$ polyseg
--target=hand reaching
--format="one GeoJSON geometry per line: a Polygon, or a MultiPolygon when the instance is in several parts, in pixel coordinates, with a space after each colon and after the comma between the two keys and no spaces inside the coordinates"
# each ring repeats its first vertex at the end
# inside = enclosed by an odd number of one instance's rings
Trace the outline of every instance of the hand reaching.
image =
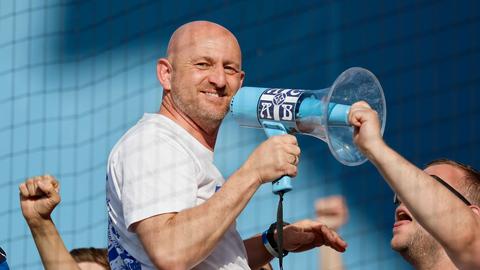
{"type": "Polygon", "coordinates": [[[61,199],[59,193],[59,183],[53,176],[45,175],[43,176],[39,176],[28,179],[19,185],[20,195],[20,203],[22,212],[28,224],[33,224],[43,220],[50,219],[51,213],[61,199]]]}
{"type": "Polygon", "coordinates": [[[329,246],[338,251],[343,252],[346,250],[347,244],[336,232],[332,230],[322,223],[310,220],[303,220],[284,227],[284,249],[293,252],[300,252],[324,245],[329,246]]]}

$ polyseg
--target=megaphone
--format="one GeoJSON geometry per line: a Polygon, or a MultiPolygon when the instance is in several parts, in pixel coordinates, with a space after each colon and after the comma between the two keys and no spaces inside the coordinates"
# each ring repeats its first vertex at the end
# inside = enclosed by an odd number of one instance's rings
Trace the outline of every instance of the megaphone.
{"type": "MultiPolygon", "coordinates": [[[[349,110],[352,104],[361,100],[365,101],[376,111],[381,122],[381,134],[383,135],[386,119],[386,104],[384,94],[381,86],[374,74],[367,70],[359,67],[354,67],[346,70],[337,78],[331,87],[318,90],[286,89],[280,88],[242,87],[231,101],[230,111],[234,118],[240,126],[254,128],[263,128],[268,137],[283,134],[304,134],[318,138],[327,143],[331,152],[340,163],[349,166],[355,166],[364,163],[367,159],[359,150],[353,141],[353,127],[349,124],[348,117],[349,110]]],[[[279,192],[286,193],[292,189],[291,182],[289,176],[285,176],[273,182],[273,193],[278,194],[279,192]]]]}

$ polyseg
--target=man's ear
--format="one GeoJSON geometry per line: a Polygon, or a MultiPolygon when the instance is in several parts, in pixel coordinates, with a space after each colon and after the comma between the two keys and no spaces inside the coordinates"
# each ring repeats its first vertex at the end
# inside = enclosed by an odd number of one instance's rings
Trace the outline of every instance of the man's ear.
{"type": "Polygon", "coordinates": [[[477,215],[478,215],[479,218],[480,216],[480,206],[475,205],[471,205],[469,206],[472,211],[477,215]]]}
{"type": "Polygon", "coordinates": [[[172,73],[173,69],[172,66],[166,58],[160,58],[157,62],[157,67],[156,65],[157,71],[157,77],[164,90],[170,91],[171,89],[171,81],[172,73]]]}
{"type": "Polygon", "coordinates": [[[242,69],[240,76],[240,87],[242,87],[245,76],[245,73],[242,69]]]}

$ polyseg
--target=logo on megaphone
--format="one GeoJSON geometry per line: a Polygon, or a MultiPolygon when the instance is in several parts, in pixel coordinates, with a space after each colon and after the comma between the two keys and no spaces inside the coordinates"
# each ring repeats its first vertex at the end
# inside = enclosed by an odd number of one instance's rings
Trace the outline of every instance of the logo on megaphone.
{"type": "Polygon", "coordinates": [[[381,131],[383,136],[386,119],[386,103],[382,88],[376,77],[368,70],[357,67],[353,67],[346,70],[337,78],[331,87],[317,90],[286,89],[278,88],[242,87],[232,100],[230,110],[235,120],[243,127],[264,128],[268,136],[286,133],[294,134],[298,133],[316,137],[326,142],[335,158],[343,164],[350,166],[360,165],[367,160],[353,142],[353,129],[348,121],[348,113],[351,105],[358,101],[364,100],[377,112],[381,122],[381,131]]]}

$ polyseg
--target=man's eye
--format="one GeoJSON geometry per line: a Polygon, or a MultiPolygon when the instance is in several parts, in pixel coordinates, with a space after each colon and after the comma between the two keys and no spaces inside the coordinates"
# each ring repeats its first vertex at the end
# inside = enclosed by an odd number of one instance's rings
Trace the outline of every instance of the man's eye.
{"type": "Polygon", "coordinates": [[[196,63],[195,66],[197,66],[199,68],[208,68],[209,66],[209,64],[205,62],[198,62],[200,63],[196,63]]]}
{"type": "Polygon", "coordinates": [[[235,74],[239,71],[235,68],[230,66],[226,66],[225,68],[224,66],[225,72],[225,73],[230,74],[235,74]]]}

